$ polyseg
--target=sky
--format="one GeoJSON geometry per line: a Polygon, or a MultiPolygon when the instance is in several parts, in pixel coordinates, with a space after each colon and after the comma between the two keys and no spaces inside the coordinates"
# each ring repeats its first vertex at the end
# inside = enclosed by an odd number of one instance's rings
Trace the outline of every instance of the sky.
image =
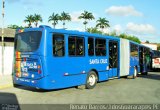
{"type": "MultiPolygon", "coordinates": [[[[63,12],[63,11],[70,14],[72,18],[72,22],[66,22],[66,28],[70,30],[75,30],[84,31],[84,29],[83,20],[81,20],[77,19],[84,10],[85,10],[94,14],[95,20],[90,21],[87,26],[88,28],[91,27],[95,27],[96,23],[96,20],[98,20],[100,16],[109,20],[110,28],[103,30],[108,33],[114,31],[118,34],[123,33],[133,35],[137,37],[143,42],[147,41],[153,42],[160,43],[160,0],[5,0],[5,22],[4,24],[6,28],[9,25],[14,24],[22,26],[26,26],[28,24],[24,23],[24,20],[27,15],[34,14],[39,14],[42,16],[43,22],[38,24],[41,25],[47,25],[52,26],[50,21],[49,23],[48,21],[48,17],[54,12],[59,14],[63,12]]],[[[59,22],[56,28],[62,28],[62,22],[59,22]]],[[[2,16],[0,19],[0,28],[2,25],[2,16]]],[[[1,8],[3,3],[0,3],[1,8]]]]}

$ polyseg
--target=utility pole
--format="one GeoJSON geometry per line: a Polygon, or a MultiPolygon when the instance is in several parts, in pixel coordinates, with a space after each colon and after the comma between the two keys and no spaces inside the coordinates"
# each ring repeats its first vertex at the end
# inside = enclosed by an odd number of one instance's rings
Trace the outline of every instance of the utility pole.
{"type": "Polygon", "coordinates": [[[3,76],[4,74],[4,14],[5,16],[4,12],[5,4],[5,0],[2,0],[2,34],[1,38],[2,42],[1,47],[2,45],[2,68],[1,66],[2,70],[1,68],[2,72],[1,70],[3,76]]]}

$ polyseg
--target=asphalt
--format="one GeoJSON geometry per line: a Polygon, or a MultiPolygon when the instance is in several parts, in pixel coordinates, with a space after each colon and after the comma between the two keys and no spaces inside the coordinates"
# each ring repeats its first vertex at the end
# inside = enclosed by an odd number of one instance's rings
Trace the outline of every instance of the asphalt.
{"type": "MultiPolygon", "coordinates": [[[[129,79],[125,77],[123,78],[110,80],[98,83],[94,89],[78,89],[74,87],[56,90],[52,90],[48,91],[40,90],[30,87],[22,86],[20,86],[16,88],[12,87],[0,90],[0,103],[4,104],[30,104],[35,104],[39,105],[54,104],[160,104],[160,72],[149,72],[147,76],[145,75],[138,75],[140,76],[134,79],[129,79]]],[[[27,105],[27,110],[30,110],[27,105]]],[[[33,108],[35,109],[33,110],[37,109],[39,108],[33,108]]],[[[48,107],[47,110],[49,110],[48,107]]]]}
{"type": "Polygon", "coordinates": [[[13,87],[12,78],[12,76],[10,75],[0,75],[0,89],[5,89],[11,87],[13,87]]]}

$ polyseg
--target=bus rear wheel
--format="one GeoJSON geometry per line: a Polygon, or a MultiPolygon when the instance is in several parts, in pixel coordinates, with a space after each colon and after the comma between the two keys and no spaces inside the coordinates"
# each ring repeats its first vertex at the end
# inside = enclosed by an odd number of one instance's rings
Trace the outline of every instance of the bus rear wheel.
{"type": "Polygon", "coordinates": [[[143,75],[148,75],[148,72],[144,72],[143,75]]]}
{"type": "Polygon", "coordinates": [[[13,87],[17,88],[18,87],[21,85],[13,84],[13,87]]]}
{"type": "Polygon", "coordinates": [[[96,86],[98,79],[97,75],[94,71],[90,71],[92,72],[88,72],[90,73],[88,74],[86,83],[85,88],[88,89],[92,89],[96,86]]]}

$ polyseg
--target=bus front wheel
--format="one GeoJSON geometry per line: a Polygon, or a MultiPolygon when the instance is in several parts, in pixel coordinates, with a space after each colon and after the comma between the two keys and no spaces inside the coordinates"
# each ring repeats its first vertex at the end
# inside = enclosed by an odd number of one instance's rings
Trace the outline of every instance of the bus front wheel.
{"type": "Polygon", "coordinates": [[[88,74],[86,83],[85,88],[88,89],[92,89],[96,86],[98,79],[97,75],[94,71],[90,71],[92,72],[88,72],[90,73],[88,74]]]}

